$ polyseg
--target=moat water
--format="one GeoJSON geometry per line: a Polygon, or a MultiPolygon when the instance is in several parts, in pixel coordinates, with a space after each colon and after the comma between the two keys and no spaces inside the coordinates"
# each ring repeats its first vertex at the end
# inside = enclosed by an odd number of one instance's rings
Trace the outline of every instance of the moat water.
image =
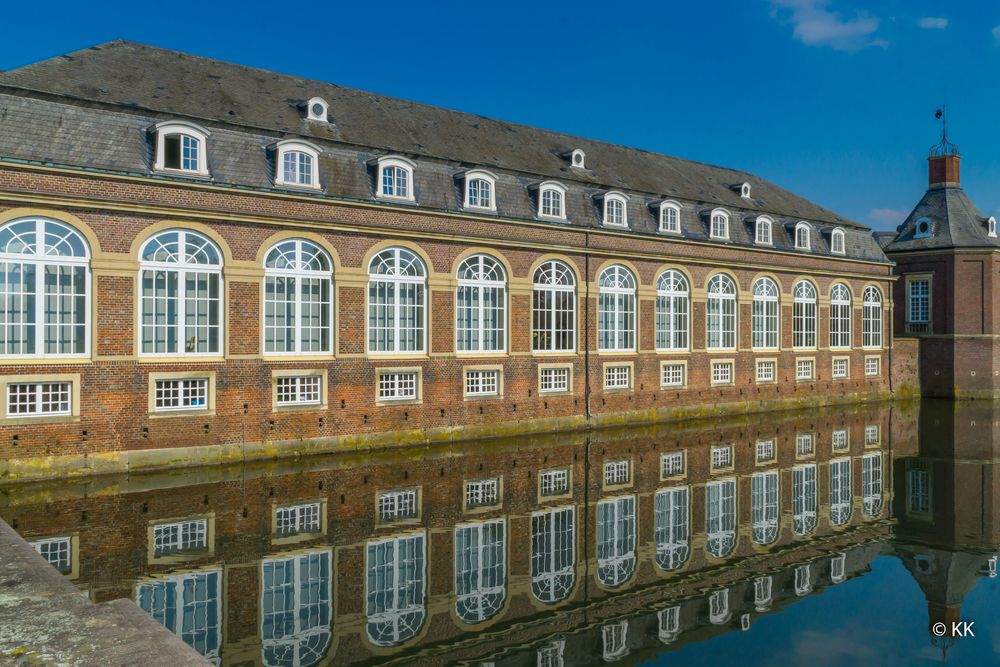
{"type": "Polygon", "coordinates": [[[376,664],[556,665],[635,664],[983,665],[1000,663],[1000,586],[995,558],[1000,550],[1000,404],[925,402],[758,415],[638,428],[364,452],[261,465],[0,487],[0,515],[95,602],[128,597],[215,664],[284,666],[376,664]]]}

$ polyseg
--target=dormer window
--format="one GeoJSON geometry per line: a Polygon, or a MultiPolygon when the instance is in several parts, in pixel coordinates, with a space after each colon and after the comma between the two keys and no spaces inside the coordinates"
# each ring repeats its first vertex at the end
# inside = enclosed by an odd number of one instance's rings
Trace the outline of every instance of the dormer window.
{"type": "Polygon", "coordinates": [[[464,190],[465,194],[464,207],[468,209],[496,211],[495,193],[496,176],[489,172],[477,170],[465,172],[463,177],[465,184],[464,190]]]}
{"type": "Polygon", "coordinates": [[[932,225],[931,220],[925,217],[917,220],[914,230],[914,238],[927,238],[931,236],[932,230],[932,225]]]}
{"type": "Polygon", "coordinates": [[[565,201],[566,188],[559,183],[551,182],[544,182],[538,186],[538,213],[539,217],[562,220],[566,220],[565,201]]]}
{"type": "Polygon", "coordinates": [[[773,241],[772,230],[773,222],[768,216],[760,216],[756,218],[755,227],[755,243],[761,245],[772,245],[773,241]]]}
{"type": "Polygon", "coordinates": [[[610,192],[602,195],[603,205],[603,223],[608,226],[623,227],[628,227],[627,216],[627,196],[618,192],[610,192]]]}
{"type": "Polygon", "coordinates": [[[206,149],[209,132],[196,124],[180,121],[168,121],[155,125],[156,145],[154,169],[158,171],[170,171],[200,176],[208,176],[206,149]]]}
{"type": "Polygon", "coordinates": [[[729,240],[729,214],[725,211],[721,209],[714,209],[710,215],[710,237],[714,239],[718,239],[729,240]]]}
{"type": "Polygon", "coordinates": [[[846,250],[845,235],[844,231],[839,228],[834,228],[831,233],[831,252],[835,254],[845,254],[846,250]]]}
{"type": "Polygon", "coordinates": [[[413,173],[415,166],[414,162],[405,158],[396,156],[389,156],[378,159],[378,196],[382,198],[397,199],[414,201],[413,184],[413,173]]]}
{"type": "Polygon", "coordinates": [[[995,217],[990,216],[987,221],[987,228],[988,236],[995,238],[997,237],[997,222],[995,217]]]}
{"type": "Polygon", "coordinates": [[[800,222],[795,226],[794,239],[795,248],[802,250],[810,250],[810,229],[808,224],[804,222],[800,222]]]}
{"type": "Polygon", "coordinates": [[[320,188],[318,168],[318,161],[321,150],[318,146],[308,142],[296,140],[286,140],[275,144],[276,155],[275,164],[276,171],[275,178],[275,185],[316,189],[320,188]]]}
{"type": "Polygon", "coordinates": [[[751,187],[749,183],[743,182],[739,187],[740,196],[745,199],[749,199],[751,194],[751,187]]]}
{"type": "Polygon", "coordinates": [[[306,114],[307,120],[323,122],[328,122],[328,105],[326,101],[319,97],[314,97],[307,102],[306,109],[306,114]]]}
{"type": "Polygon", "coordinates": [[[570,154],[570,165],[574,168],[581,169],[585,169],[585,152],[580,149],[574,149],[570,154]]]}
{"type": "Polygon", "coordinates": [[[659,231],[669,233],[681,233],[680,220],[680,206],[677,202],[671,201],[664,201],[659,206],[659,231]]]}

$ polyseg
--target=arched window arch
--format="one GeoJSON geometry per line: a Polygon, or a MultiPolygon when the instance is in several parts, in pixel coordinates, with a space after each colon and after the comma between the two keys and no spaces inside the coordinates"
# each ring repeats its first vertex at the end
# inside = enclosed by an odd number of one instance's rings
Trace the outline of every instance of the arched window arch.
{"type": "Polygon", "coordinates": [[[636,500],[634,495],[599,501],[597,508],[597,577],[601,584],[608,587],[617,587],[627,581],[634,571],[636,562],[636,500]]]}
{"type": "Polygon", "coordinates": [[[602,657],[605,662],[615,662],[620,660],[628,654],[628,619],[604,624],[601,629],[602,633],[602,657]]]}
{"type": "Polygon", "coordinates": [[[777,538],[780,509],[779,504],[778,472],[772,471],[752,474],[751,483],[751,501],[753,541],[764,546],[771,543],[777,538]]]}
{"type": "Polygon", "coordinates": [[[91,308],[90,251],[88,244],[79,232],[65,223],[43,218],[23,218],[10,221],[0,227],[0,357],[84,357],[90,349],[90,312],[91,308]]]}
{"type": "Polygon", "coordinates": [[[709,280],[707,290],[707,340],[706,344],[708,349],[735,349],[736,345],[737,317],[737,291],[735,282],[728,276],[724,274],[716,274],[709,280]]]}
{"type": "Polygon", "coordinates": [[[804,222],[800,222],[796,224],[795,229],[794,240],[796,249],[806,250],[810,250],[811,246],[810,235],[810,228],[808,224],[804,222]]]}
{"type": "Polygon", "coordinates": [[[603,195],[603,220],[604,224],[609,226],[624,227],[628,227],[627,210],[627,197],[621,193],[614,192],[603,195]]]}
{"type": "Polygon", "coordinates": [[[831,252],[835,254],[845,254],[846,252],[845,232],[839,228],[834,228],[831,233],[831,252]]]}
{"type": "Polygon", "coordinates": [[[146,241],[140,250],[141,300],[140,325],[141,355],[217,355],[221,353],[223,317],[222,300],[222,255],[216,244],[200,233],[185,229],[170,229],[158,233],[146,241]]]}
{"type": "Polygon", "coordinates": [[[771,278],[763,277],[754,282],[753,289],[752,320],[752,347],[762,349],[777,349],[779,341],[779,290],[777,285],[771,278]]]}
{"type": "Polygon", "coordinates": [[[661,232],[674,233],[680,233],[681,229],[680,224],[680,205],[672,201],[665,201],[660,204],[660,213],[659,228],[661,232]]]}
{"type": "Polygon", "coordinates": [[[771,575],[754,578],[754,600],[755,610],[759,612],[764,612],[768,610],[772,602],[773,596],[773,580],[771,575]]]}
{"type": "Polygon", "coordinates": [[[656,349],[661,350],[683,350],[689,347],[689,311],[690,307],[689,286],[687,279],[680,271],[670,269],[662,273],[657,281],[656,322],[656,349]]]}
{"type": "Polygon", "coordinates": [[[795,594],[800,597],[806,595],[812,591],[812,585],[811,568],[809,562],[796,566],[794,577],[794,586],[795,594]]]}
{"type": "Polygon", "coordinates": [[[385,156],[377,160],[378,170],[377,192],[379,197],[412,201],[415,199],[414,192],[414,175],[415,163],[408,159],[397,156],[385,156]]]}
{"type": "Polygon", "coordinates": [[[831,523],[835,525],[845,525],[852,514],[851,480],[852,474],[850,457],[831,461],[829,465],[830,485],[830,515],[831,523]]]}
{"type": "Polygon", "coordinates": [[[674,570],[687,561],[689,553],[689,489],[685,486],[662,489],[655,494],[655,536],[657,565],[664,570],[674,570]]]}
{"type": "Polygon", "coordinates": [[[657,612],[658,622],[658,636],[661,642],[665,644],[669,644],[675,641],[680,631],[680,613],[681,609],[680,605],[675,605],[671,607],[662,609],[657,612]]]}
{"type": "Polygon", "coordinates": [[[993,238],[997,238],[997,222],[995,217],[991,216],[987,220],[987,228],[988,236],[993,238]]]}
{"type": "Polygon", "coordinates": [[[769,218],[765,216],[760,216],[756,218],[755,227],[755,243],[763,245],[773,245],[773,236],[772,231],[773,221],[769,218]]]}
{"type": "Polygon", "coordinates": [[[817,344],[817,291],[814,285],[806,280],[801,280],[795,284],[793,292],[793,346],[797,348],[815,348],[817,344]]]}
{"type": "Polygon", "coordinates": [[[501,352],[506,349],[506,272],[498,260],[484,253],[467,257],[458,267],[457,274],[458,281],[456,319],[457,351],[474,353],[501,352]]]}
{"type": "Polygon", "coordinates": [[[806,464],[793,467],[792,474],[792,489],[793,531],[800,536],[810,535],[816,526],[818,502],[817,489],[817,468],[815,464],[806,464]]]}
{"type": "Polygon", "coordinates": [[[598,279],[599,300],[598,305],[598,349],[602,351],[630,351],[635,349],[636,289],[636,283],[633,274],[623,265],[612,265],[603,270],[598,279]]]}
{"type": "Polygon", "coordinates": [[[479,210],[496,211],[495,193],[496,189],[496,175],[483,170],[473,170],[466,172],[463,176],[465,184],[465,193],[464,204],[465,208],[479,210]]]}
{"type": "Polygon", "coordinates": [[[736,481],[732,479],[707,482],[706,487],[706,549],[709,554],[717,558],[722,558],[730,554],[735,546],[736,526],[736,481]]]}
{"type": "Polygon", "coordinates": [[[316,189],[320,188],[319,173],[319,155],[322,149],[314,144],[298,140],[285,140],[278,142],[275,146],[276,152],[275,167],[276,171],[275,178],[276,185],[299,187],[316,189]]]}
{"type": "Polygon", "coordinates": [[[539,217],[561,220],[566,220],[565,197],[567,191],[565,187],[558,183],[552,182],[544,182],[538,186],[538,213],[539,217]]]}
{"type": "Polygon", "coordinates": [[[573,272],[567,264],[556,259],[542,263],[536,270],[533,279],[532,314],[532,350],[537,351],[553,352],[562,351],[574,351],[576,344],[576,303],[575,280],[573,272]]]}
{"type": "Polygon", "coordinates": [[[289,354],[328,353],[332,351],[332,261],[326,251],[311,241],[296,238],[281,241],[273,246],[265,256],[264,317],[264,348],[266,353],[289,354]]]}
{"type": "Polygon", "coordinates": [[[426,348],[426,269],[422,260],[411,250],[400,247],[392,247],[382,251],[373,257],[369,265],[369,280],[368,299],[369,303],[368,334],[369,351],[373,353],[423,353],[426,348]]]}
{"type": "Polygon", "coordinates": [[[729,240],[729,214],[725,211],[721,209],[714,209],[710,215],[710,237],[714,239],[729,240]]]}
{"type": "Polygon", "coordinates": [[[425,564],[426,558],[425,533],[371,541],[366,546],[366,629],[369,640],[375,645],[385,647],[398,645],[416,636],[426,616],[425,598],[426,582],[425,564]]]}
{"type": "Polygon", "coordinates": [[[323,550],[288,556],[264,559],[261,563],[262,588],[260,598],[262,661],[264,665],[304,667],[318,663],[324,656],[331,640],[330,626],[332,615],[332,574],[331,551],[323,550]]]}
{"type": "Polygon", "coordinates": [[[156,137],[156,146],[154,170],[179,172],[199,176],[209,176],[207,161],[207,141],[210,134],[207,130],[195,124],[183,121],[164,121],[154,126],[156,137]]]}
{"type": "Polygon", "coordinates": [[[575,581],[575,508],[568,507],[533,513],[532,518],[531,565],[532,593],[539,601],[550,604],[565,599],[572,591],[575,581]]]}
{"type": "Polygon", "coordinates": [[[883,319],[882,310],[882,293],[876,286],[869,286],[864,289],[863,300],[863,346],[867,348],[880,348],[882,344],[883,319]]]}
{"type": "Polygon", "coordinates": [[[455,527],[456,614],[462,622],[472,624],[483,622],[496,615],[502,608],[506,595],[506,521],[501,519],[482,523],[463,524],[455,527]]]}
{"type": "Polygon", "coordinates": [[[830,348],[849,348],[851,344],[851,295],[847,286],[842,283],[837,283],[831,288],[830,309],[830,348]]]}
{"type": "Polygon", "coordinates": [[[713,591],[709,596],[709,619],[712,624],[719,625],[726,623],[731,618],[731,614],[729,602],[729,588],[713,591]]]}

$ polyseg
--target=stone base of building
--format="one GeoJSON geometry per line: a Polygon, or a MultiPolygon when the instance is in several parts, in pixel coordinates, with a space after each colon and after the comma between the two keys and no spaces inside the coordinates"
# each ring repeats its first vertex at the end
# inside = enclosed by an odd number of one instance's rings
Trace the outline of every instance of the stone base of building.
{"type": "Polygon", "coordinates": [[[919,379],[921,396],[932,398],[1000,400],[1000,339],[992,336],[947,336],[933,337],[929,336],[918,339],[919,379]]]}

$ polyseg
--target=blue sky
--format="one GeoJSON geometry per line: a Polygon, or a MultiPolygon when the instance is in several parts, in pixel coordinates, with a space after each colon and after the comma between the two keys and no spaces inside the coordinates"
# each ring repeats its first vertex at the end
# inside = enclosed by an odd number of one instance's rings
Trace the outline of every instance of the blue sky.
{"type": "Polygon", "coordinates": [[[984,213],[1000,215],[1000,128],[1000,3],[915,0],[750,0],[648,3],[536,2],[408,2],[284,4],[247,2],[89,3],[8,3],[3,23],[33,28],[5,31],[0,52],[2,70],[119,37],[443,106],[751,171],[879,230],[895,227],[918,200],[926,186],[926,151],[940,133],[932,112],[944,102],[948,104],[950,135],[963,151],[963,185],[984,213]]]}

